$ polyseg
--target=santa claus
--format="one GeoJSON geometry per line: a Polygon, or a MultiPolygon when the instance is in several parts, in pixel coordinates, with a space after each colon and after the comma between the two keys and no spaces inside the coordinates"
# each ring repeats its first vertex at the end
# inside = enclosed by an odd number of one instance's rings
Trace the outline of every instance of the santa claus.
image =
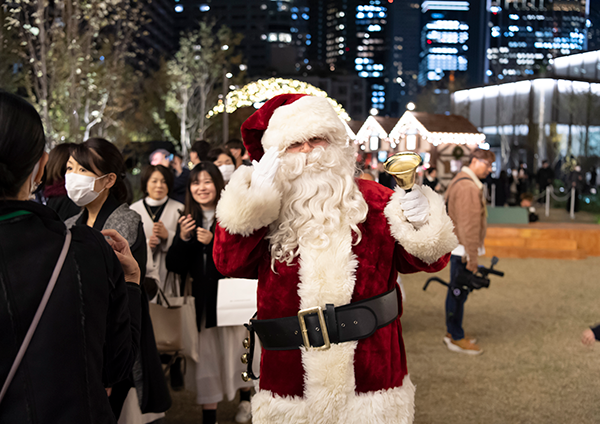
{"type": "Polygon", "coordinates": [[[253,422],[257,424],[412,423],[414,414],[414,387],[408,375],[400,320],[401,298],[396,282],[398,273],[435,272],[444,268],[457,241],[441,197],[426,187],[415,187],[409,194],[398,188],[395,192],[371,181],[355,179],[355,155],[342,122],[325,98],[286,93],[269,100],[242,125],[242,136],[250,155],[255,159],[254,166],[239,168],[222,194],[216,213],[218,220],[213,252],[215,264],[224,275],[243,278],[258,278],[257,319],[252,321],[252,328],[260,337],[262,348],[260,381],[252,401],[253,422]]]}

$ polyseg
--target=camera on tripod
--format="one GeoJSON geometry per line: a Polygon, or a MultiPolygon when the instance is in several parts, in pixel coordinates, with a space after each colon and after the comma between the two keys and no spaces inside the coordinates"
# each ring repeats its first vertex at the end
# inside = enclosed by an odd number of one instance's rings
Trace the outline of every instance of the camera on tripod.
{"type": "Polygon", "coordinates": [[[464,293],[466,293],[483,288],[488,288],[490,284],[489,274],[495,275],[503,277],[505,273],[494,269],[494,266],[500,261],[495,255],[491,261],[491,266],[487,268],[483,266],[479,266],[477,271],[474,274],[467,270],[461,270],[455,282],[452,283],[452,286],[438,277],[433,277],[427,280],[422,290],[426,290],[431,281],[435,281],[447,287],[452,288],[452,292],[454,296],[459,297],[464,293]]]}

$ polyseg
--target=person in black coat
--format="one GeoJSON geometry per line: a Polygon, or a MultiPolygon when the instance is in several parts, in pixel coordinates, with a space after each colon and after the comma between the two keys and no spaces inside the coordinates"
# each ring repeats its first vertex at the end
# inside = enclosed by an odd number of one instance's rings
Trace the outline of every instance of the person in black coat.
{"type": "Polygon", "coordinates": [[[242,422],[249,420],[249,411],[244,410],[249,405],[251,383],[243,383],[239,377],[244,365],[236,358],[235,363],[241,366],[239,370],[234,368],[225,358],[237,349],[241,349],[241,343],[246,333],[244,327],[217,327],[217,296],[219,280],[224,277],[216,270],[212,254],[215,228],[216,224],[215,210],[224,186],[223,178],[218,168],[213,163],[205,161],[196,165],[191,172],[187,189],[184,213],[180,218],[177,232],[166,258],[167,270],[181,275],[184,281],[189,276],[192,280],[192,293],[195,298],[197,328],[199,332],[199,351],[200,363],[196,365],[196,380],[197,402],[203,406],[203,424],[215,424],[217,403],[227,395],[232,401],[236,388],[242,388],[238,413],[246,417],[242,422]],[[227,341],[233,339],[233,346],[227,341]],[[242,334],[237,340],[240,329],[242,334]]]}
{"type": "MultiPolygon", "coordinates": [[[[215,190],[215,205],[205,213],[200,203],[195,201],[188,186],[188,192],[183,215],[180,219],[175,237],[166,257],[167,269],[180,275],[184,278],[188,275],[192,280],[192,292],[196,302],[196,312],[198,331],[202,331],[200,321],[203,313],[206,317],[206,328],[216,327],[216,306],[218,282],[223,276],[217,271],[212,258],[213,237],[216,221],[214,217],[214,208],[224,184],[222,177],[215,165],[209,169],[215,168],[214,182],[215,190]]],[[[202,170],[206,171],[208,162],[202,162],[191,171],[190,178],[190,183],[194,182],[202,170]]]]}
{"type": "MultiPolygon", "coordinates": [[[[126,204],[127,188],[124,181],[125,175],[125,163],[119,150],[111,143],[104,139],[92,138],[83,143],[73,146],[66,170],[66,186],[69,197],[78,205],[84,207],[81,213],[68,219],[65,223],[68,227],[76,225],[86,225],[99,230],[114,229],[126,239],[141,270],[142,282],[146,274],[147,252],[146,238],[141,217],[126,204]]],[[[142,291],[143,300],[142,305],[141,354],[135,367],[136,372],[131,374],[129,378],[112,387],[110,400],[115,416],[119,417],[124,403],[132,387],[138,389],[141,413],[163,413],[171,407],[171,399],[156,346],[152,324],[149,313],[148,298],[142,291]]]]}
{"type": "Polygon", "coordinates": [[[509,179],[505,170],[502,170],[500,173],[499,178],[494,181],[496,186],[495,193],[496,198],[495,199],[495,203],[496,207],[504,206],[508,204],[510,189],[509,179]]]}
{"type": "Polygon", "coordinates": [[[554,171],[550,168],[548,160],[543,160],[542,166],[538,171],[536,177],[538,187],[540,194],[544,190],[549,186],[553,185],[554,179],[554,171]]]}
{"type": "MultiPolygon", "coordinates": [[[[139,352],[141,303],[139,286],[140,271],[124,239],[114,232],[106,233],[110,237],[119,259],[100,233],[88,227],[76,227],[71,230],[72,240],[58,280],[23,359],[0,405],[0,423],[38,423],[43,422],[116,424],[105,389],[127,377],[139,352]]],[[[34,108],[22,98],[0,91],[0,294],[0,387],[4,384],[49,282],[66,237],[66,228],[54,211],[47,207],[27,200],[42,175],[47,156],[44,152],[45,139],[41,120],[34,108]]]]}

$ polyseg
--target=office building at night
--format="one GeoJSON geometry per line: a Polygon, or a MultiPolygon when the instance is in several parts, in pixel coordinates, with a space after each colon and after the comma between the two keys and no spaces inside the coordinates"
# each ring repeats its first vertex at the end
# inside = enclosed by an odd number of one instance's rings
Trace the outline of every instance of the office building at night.
{"type": "Polygon", "coordinates": [[[387,44],[389,49],[387,53],[388,57],[387,62],[386,88],[387,100],[385,112],[388,116],[398,117],[402,115],[406,109],[406,105],[417,100],[418,86],[419,60],[421,32],[421,1],[408,0],[406,1],[396,1],[388,5],[390,26],[387,44]]]}
{"type": "Polygon", "coordinates": [[[158,68],[160,63],[160,57],[169,58],[177,50],[178,35],[175,23],[175,14],[172,4],[172,0],[154,0],[151,2],[143,2],[143,9],[149,22],[143,26],[142,30],[146,35],[140,38],[139,43],[142,48],[145,52],[145,61],[153,68],[158,68]]]}
{"type": "Polygon", "coordinates": [[[306,48],[311,44],[311,36],[308,32],[308,24],[310,17],[310,11],[307,0],[272,1],[260,0],[175,0],[173,5],[176,16],[176,25],[180,31],[192,28],[202,19],[215,19],[218,25],[226,25],[234,31],[244,35],[240,48],[250,77],[261,77],[299,73],[311,68],[310,64],[306,58],[306,48]]]}
{"type": "Polygon", "coordinates": [[[421,3],[422,20],[421,41],[421,59],[418,79],[419,85],[423,86],[433,81],[453,81],[460,78],[464,85],[480,84],[483,80],[486,40],[484,27],[487,20],[487,11],[484,1],[426,0],[421,3]]]}
{"type": "Polygon", "coordinates": [[[588,28],[590,24],[588,18],[591,0],[530,0],[526,1],[498,0],[490,4],[489,46],[487,52],[488,65],[485,76],[485,82],[494,83],[518,80],[536,75],[544,75],[547,67],[553,58],[588,51],[588,28]]]}

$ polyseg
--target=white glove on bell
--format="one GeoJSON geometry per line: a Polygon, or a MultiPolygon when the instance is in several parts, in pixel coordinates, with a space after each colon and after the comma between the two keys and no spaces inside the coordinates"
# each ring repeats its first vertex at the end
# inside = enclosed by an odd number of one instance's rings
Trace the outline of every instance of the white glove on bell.
{"type": "Polygon", "coordinates": [[[419,186],[415,185],[411,191],[407,193],[401,189],[395,189],[400,194],[399,198],[401,207],[407,220],[412,223],[415,228],[418,229],[428,222],[430,208],[428,200],[423,193],[419,186]]]}
{"type": "Polygon", "coordinates": [[[259,162],[253,161],[254,170],[251,179],[251,186],[254,188],[264,188],[272,185],[280,163],[280,160],[278,156],[278,149],[275,147],[270,147],[265,153],[259,162]]]}

